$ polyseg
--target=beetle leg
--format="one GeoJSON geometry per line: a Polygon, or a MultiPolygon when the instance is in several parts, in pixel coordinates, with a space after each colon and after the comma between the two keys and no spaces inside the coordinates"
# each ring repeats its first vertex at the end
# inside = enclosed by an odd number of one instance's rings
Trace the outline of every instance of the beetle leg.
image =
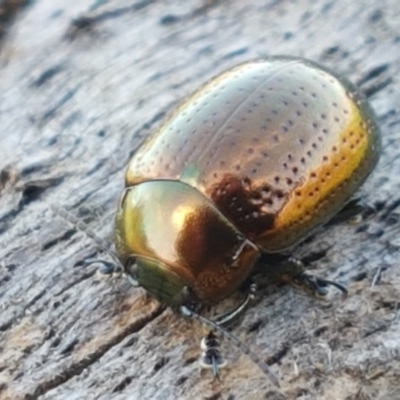
{"type": "Polygon", "coordinates": [[[294,287],[299,288],[319,298],[326,298],[329,293],[329,286],[333,286],[338,289],[346,296],[348,292],[345,287],[335,282],[318,277],[310,273],[305,271],[305,267],[303,263],[299,260],[292,257],[287,260],[287,264],[289,264],[289,268],[286,269],[285,273],[285,277],[294,287]]]}
{"type": "MultiPolygon", "coordinates": [[[[212,369],[214,379],[219,379],[219,371],[226,366],[227,362],[222,356],[220,350],[219,351],[220,344],[214,330],[209,330],[208,334],[204,336],[201,342],[201,347],[202,353],[200,361],[201,367],[205,369],[212,369]]],[[[226,326],[236,321],[241,317],[254,300],[257,288],[256,284],[253,283],[249,285],[248,292],[243,302],[233,309],[212,320],[213,322],[219,326],[226,326]]]]}
{"type": "Polygon", "coordinates": [[[83,262],[84,265],[87,266],[94,264],[98,264],[97,272],[100,276],[105,277],[111,277],[114,275],[118,275],[122,272],[120,267],[114,263],[101,259],[88,259],[83,262]]]}
{"type": "Polygon", "coordinates": [[[329,293],[329,286],[333,286],[342,292],[345,297],[349,293],[345,287],[333,281],[323,279],[316,276],[303,271],[303,272],[298,275],[293,277],[291,282],[293,286],[298,287],[312,294],[317,297],[321,298],[325,298],[329,293]]]}
{"type": "MultiPolygon", "coordinates": [[[[333,286],[340,290],[345,296],[348,293],[346,288],[338,283],[318,277],[306,271],[304,264],[299,260],[293,257],[290,257],[285,259],[280,260],[276,265],[274,263],[274,268],[270,268],[265,274],[274,281],[289,283],[293,285],[294,287],[299,288],[319,298],[326,298],[329,292],[329,286],[333,286]]],[[[267,260],[267,255],[265,255],[265,259],[267,260]]]]}
{"type": "Polygon", "coordinates": [[[220,333],[222,337],[228,340],[235,345],[257,365],[263,373],[267,375],[270,380],[276,387],[280,388],[279,379],[273,374],[268,365],[258,354],[252,352],[250,348],[231,333],[220,325],[218,325],[212,321],[202,316],[188,306],[183,304],[180,308],[181,315],[186,318],[191,318],[195,319],[199,321],[210,328],[220,333]]]}
{"type": "Polygon", "coordinates": [[[237,320],[248,308],[254,300],[256,291],[257,291],[257,287],[254,283],[250,284],[248,292],[243,302],[233,309],[213,319],[213,322],[220,326],[225,326],[237,320]]]}
{"type": "Polygon", "coordinates": [[[213,373],[214,379],[219,379],[219,371],[227,365],[227,361],[222,357],[219,349],[220,347],[220,343],[217,336],[213,330],[209,330],[208,335],[204,336],[201,342],[201,347],[202,353],[201,357],[200,362],[201,367],[205,369],[211,369],[213,373]]]}

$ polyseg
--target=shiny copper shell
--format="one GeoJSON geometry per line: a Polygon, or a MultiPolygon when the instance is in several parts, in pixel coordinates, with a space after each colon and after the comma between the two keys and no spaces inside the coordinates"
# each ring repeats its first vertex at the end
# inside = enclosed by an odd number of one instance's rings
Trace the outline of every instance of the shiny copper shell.
{"type": "Polygon", "coordinates": [[[126,185],[131,186],[141,182],[164,179],[183,181],[203,193],[233,225],[264,252],[280,251],[303,239],[318,226],[324,223],[340,210],[371,172],[378,160],[380,147],[379,132],[372,112],[363,95],[344,79],[309,61],[293,58],[275,57],[242,64],[212,79],[189,97],[167,118],[158,131],[131,159],[126,175],[126,185]]]}

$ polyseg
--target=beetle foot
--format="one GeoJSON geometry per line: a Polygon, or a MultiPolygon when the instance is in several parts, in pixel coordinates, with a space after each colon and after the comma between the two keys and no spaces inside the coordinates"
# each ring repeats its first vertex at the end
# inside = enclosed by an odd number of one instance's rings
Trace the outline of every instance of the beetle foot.
{"type": "Polygon", "coordinates": [[[319,298],[325,299],[329,293],[329,287],[333,286],[342,292],[343,296],[347,296],[348,292],[346,288],[342,285],[333,281],[323,279],[311,274],[303,272],[298,275],[292,279],[292,284],[296,287],[300,288],[310,293],[319,298]]]}
{"type": "Polygon", "coordinates": [[[202,353],[200,361],[200,364],[203,369],[211,369],[213,374],[214,378],[219,380],[219,371],[227,365],[227,361],[221,356],[220,349],[220,343],[215,333],[211,329],[208,334],[202,339],[201,344],[202,353]]]}
{"type": "Polygon", "coordinates": [[[88,260],[85,262],[85,266],[87,266],[93,264],[98,264],[97,271],[97,275],[101,278],[115,278],[120,276],[122,272],[120,267],[111,262],[100,259],[97,259],[93,260],[88,260]]]}

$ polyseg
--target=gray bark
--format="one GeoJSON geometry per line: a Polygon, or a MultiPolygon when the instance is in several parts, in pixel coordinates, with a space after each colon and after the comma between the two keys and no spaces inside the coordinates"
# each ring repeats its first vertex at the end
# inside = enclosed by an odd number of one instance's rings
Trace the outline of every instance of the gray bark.
{"type": "Polygon", "coordinates": [[[223,348],[230,362],[218,382],[198,367],[199,343],[204,330],[195,322],[187,322],[169,310],[161,311],[159,304],[121,278],[108,282],[97,277],[95,265],[86,265],[85,260],[101,256],[95,244],[74,226],[55,216],[49,208],[53,204],[70,211],[105,240],[110,240],[113,227],[112,215],[123,187],[124,170],[136,147],[156,128],[165,113],[208,78],[240,62],[269,55],[283,54],[307,57],[346,75],[366,92],[377,114],[383,137],[383,154],[376,171],[361,191],[367,203],[377,206],[377,212],[357,225],[346,223],[327,227],[296,251],[297,255],[311,257],[319,275],[346,284],[350,293],[346,300],[337,295],[328,303],[315,300],[289,287],[262,286],[257,303],[232,332],[272,364],[271,368],[280,378],[283,394],[292,399],[400,399],[400,330],[399,317],[400,271],[398,267],[399,237],[400,136],[399,127],[400,2],[393,0],[349,2],[345,0],[259,1],[116,1],[86,0],[78,2],[39,0],[32,2],[0,2],[1,19],[0,80],[0,399],[267,399],[283,398],[249,359],[227,343],[223,348]]]}

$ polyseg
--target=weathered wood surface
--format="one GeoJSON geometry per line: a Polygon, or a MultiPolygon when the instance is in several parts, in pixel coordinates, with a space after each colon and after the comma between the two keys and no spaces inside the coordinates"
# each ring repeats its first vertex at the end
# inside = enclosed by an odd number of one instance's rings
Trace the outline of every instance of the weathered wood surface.
{"type": "Polygon", "coordinates": [[[95,266],[83,262],[99,255],[92,241],[49,211],[52,203],[71,211],[104,239],[112,237],[112,215],[122,187],[124,170],[129,157],[170,108],[209,77],[244,60],[275,54],[298,55],[313,59],[347,75],[365,89],[378,116],[383,134],[383,156],[375,174],[363,188],[366,201],[376,206],[378,212],[358,225],[345,223],[324,229],[316,238],[299,249],[299,255],[309,255],[320,274],[347,285],[351,294],[344,301],[337,295],[330,304],[316,301],[290,288],[262,287],[258,304],[248,312],[234,333],[272,364],[272,370],[280,377],[283,392],[291,399],[400,399],[400,335],[399,312],[400,284],[399,251],[400,157],[399,76],[400,64],[400,4],[397,0],[367,1],[241,1],[116,1],[86,0],[78,2],[39,0],[32,2],[0,1],[0,7],[14,3],[25,8],[6,7],[13,15],[3,18],[0,63],[0,399],[282,399],[255,365],[228,344],[224,347],[231,360],[219,383],[200,370],[197,361],[202,330],[197,323],[186,322],[168,310],[161,312],[159,305],[121,279],[113,282],[97,279],[95,266]]]}

